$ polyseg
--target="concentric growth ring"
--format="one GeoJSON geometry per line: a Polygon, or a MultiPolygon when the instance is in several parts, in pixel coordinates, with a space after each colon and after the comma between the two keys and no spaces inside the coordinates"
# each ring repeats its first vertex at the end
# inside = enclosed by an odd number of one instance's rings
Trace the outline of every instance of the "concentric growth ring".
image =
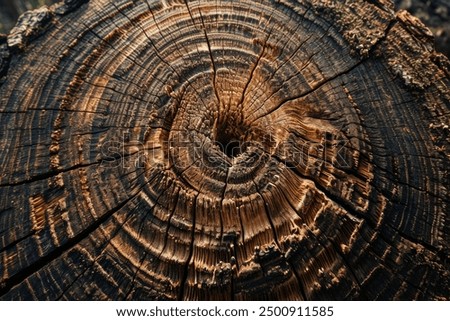
{"type": "Polygon", "coordinates": [[[399,40],[411,32],[389,7],[356,0],[351,7],[338,2],[333,8],[319,1],[163,1],[97,0],[83,4],[72,13],[57,17],[50,7],[51,26],[12,59],[5,83],[1,87],[1,124],[7,124],[1,139],[0,161],[5,174],[0,177],[0,211],[1,241],[1,299],[294,299],[343,299],[434,298],[448,295],[448,286],[435,284],[449,273],[441,252],[448,244],[448,192],[443,187],[448,177],[440,170],[447,162],[444,145],[432,140],[430,105],[438,118],[448,113],[448,101],[433,94],[448,89],[448,76],[434,63],[435,76],[425,88],[408,81],[412,58],[403,59],[394,46],[401,41],[419,47],[419,40],[399,40]]]}

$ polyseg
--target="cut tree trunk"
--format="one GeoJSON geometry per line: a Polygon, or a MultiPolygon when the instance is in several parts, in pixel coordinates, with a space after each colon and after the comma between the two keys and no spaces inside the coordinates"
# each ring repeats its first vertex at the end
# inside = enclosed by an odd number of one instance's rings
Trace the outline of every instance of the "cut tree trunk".
{"type": "Polygon", "coordinates": [[[449,276],[450,62],[434,50],[431,32],[417,19],[404,11],[395,13],[389,0],[329,1],[318,0],[240,1],[163,1],[96,0],[68,1],[24,15],[8,37],[0,41],[0,299],[65,299],[209,299],[220,300],[449,299],[449,276]]]}

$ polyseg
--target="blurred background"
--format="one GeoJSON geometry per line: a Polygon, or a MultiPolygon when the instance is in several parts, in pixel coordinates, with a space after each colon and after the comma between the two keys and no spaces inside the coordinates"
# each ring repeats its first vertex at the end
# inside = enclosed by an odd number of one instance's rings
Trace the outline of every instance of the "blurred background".
{"type": "Polygon", "coordinates": [[[396,6],[396,10],[403,9],[407,10],[422,21],[433,33],[435,37],[435,42],[436,50],[443,53],[450,58],[450,0],[393,0],[396,6]]]}
{"type": "Polygon", "coordinates": [[[61,0],[0,0],[0,33],[8,33],[9,31],[15,24],[19,15],[26,11],[46,5],[50,5],[60,1],[61,0]]]}
{"type": "MultiPolygon", "coordinates": [[[[397,10],[402,9],[407,10],[419,18],[428,26],[435,36],[435,42],[437,51],[444,53],[448,57],[450,57],[450,0],[394,0],[397,10]]],[[[0,0],[0,33],[8,33],[10,29],[14,26],[17,19],[20,14],[28,10],[39,7],[43,5],[50,5],[60,0],[0,0]]]]}

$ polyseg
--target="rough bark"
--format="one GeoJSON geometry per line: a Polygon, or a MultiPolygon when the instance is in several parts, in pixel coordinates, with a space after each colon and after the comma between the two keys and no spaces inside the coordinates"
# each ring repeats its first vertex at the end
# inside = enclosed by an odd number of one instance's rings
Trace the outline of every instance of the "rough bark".
{"type": "Polygon", "coordinates": [[[267,1],[163,1],[96,0],[90,1],[68,1],[24,16],[8,37],[0,40],[0,168],[0,299],[201,299],[230,300],[261,299],[308,300],[335,299],[449,299],[449,212],[450,124],[449,60],[434,51],[430,30],[405,11],[395,13],[388,0],[353,1],[293,0],[267,1]]]}
{"type": "Polygon", "coordinates": [[[432,31],[435,36],[435,41],[436,51],[442,52],[448,57],[450,57],[450,1],[446,0],[395,0],[395,4],[397,8],[406,10],[421,20],[432,31]]]}
{"type": "Polygon", "coordinates": [[[14,26],[19,16],[25,12],[45,5],[50,5],[60,1],[56,0],[0,0],[0,33],[8,33],[14,26]]]}

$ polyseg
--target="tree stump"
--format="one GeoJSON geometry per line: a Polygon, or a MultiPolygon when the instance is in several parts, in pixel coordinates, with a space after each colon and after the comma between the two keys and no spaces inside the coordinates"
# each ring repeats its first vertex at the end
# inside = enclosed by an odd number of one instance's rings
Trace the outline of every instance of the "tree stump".
{"type": "Polygon", "coordinates": [[[330,1],[326,0],[196,1],[70,0],[24,14],[9,35],[0,39],[0,257],[0,299],[72,300],[88,299],[105,300],[164,299],[173,300],[246,300],[449,299],[449,277],[450,62],[434,50],[432,35],[420,21],[404,11],[395,12],[390,0],[330,1]]]}

